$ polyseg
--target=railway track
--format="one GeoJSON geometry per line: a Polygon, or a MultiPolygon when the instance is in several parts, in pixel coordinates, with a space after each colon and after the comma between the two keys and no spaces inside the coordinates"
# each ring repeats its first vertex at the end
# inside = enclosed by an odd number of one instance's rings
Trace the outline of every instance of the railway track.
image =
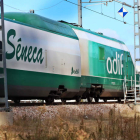
{"type": "MultiPolygon", "coordinates": [[[[114,102],[97,102],[99,103],[95,102],[90,103],[86,102],[79,102],[81,103],[73,102],[68,102],[64,103],[60,102],[55,102],[52,104],[50,104],[46,103],[48,104],[44,103],[10,103],[9,101],[9,106],[11,107],[15,107],[30,106],[44,106],[42,105],[49,106],[64,105],[89,105],[94,104],[92,105],[97,104],[124,104],[124,102],[123,101],[119,103],[116,101],[114,102]]],[[[0,104],[0,107],[4,107],[4,104],[0,104]]],[[[129,103],[134,103],[132,102],[126,102],[129,103]]]]}

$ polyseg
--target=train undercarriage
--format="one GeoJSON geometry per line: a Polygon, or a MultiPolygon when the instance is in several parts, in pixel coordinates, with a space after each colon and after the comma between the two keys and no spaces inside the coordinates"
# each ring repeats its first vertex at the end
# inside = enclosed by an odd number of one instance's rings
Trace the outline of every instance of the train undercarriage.
{"type": "MultiPolygon", "coordinates": [[[[91,88],[80,88],[80,91],[79,92],[73,91],[75,92],[70,92],[66,90],[68,89],[64,87],[66,86],[60,85],[57,90],[51,90],[48,95],[47,97],[32,97],[31,99],[38,99],[45,100],[47,104],[48,103],[53,103],[54,101],[54,99],[62,99],[60,100],[64,103],[68,100],[76,100],[77,103],[84,99],[88,99],[87,100],[90,104],[93,100],[93,98],[95,102],[99,102],[100,98],[101,99],[105,102],[107,102],[107,100],[109,100],[114,99],[119,101],[117,102],[121,102],[121,99],[125,98],[123,96],[123,91],[118,92],[117,90],[117,95],[119,96],[115,96],[114,97],[113,92],[111,96],[111,94],[109,96],[109,92],[111,93],[111,92],[112,91],[106,91],[103,87],[103,85],[97,84],[93,84],[92,83],[91,88]]],[[[16,98],[11,99],[16,103],[20,103],[21,98],[23,100],[29,99],[29,98],[16,97],[16,98]]]]}

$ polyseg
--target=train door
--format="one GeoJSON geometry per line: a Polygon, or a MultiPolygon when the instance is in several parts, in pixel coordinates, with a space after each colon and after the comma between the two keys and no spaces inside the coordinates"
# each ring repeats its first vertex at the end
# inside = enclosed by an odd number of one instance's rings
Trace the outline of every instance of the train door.
{"type": "MultiPolygon", "coordinates": [[[[126,77],[126,80],[129,80],[129,58],[130,56],[128,52],[124,52],[124,64],[123,62],[124,68],[124,77],[126,77]]],[[[128,82],[127,81],[127,83],[128,83],[128,82]]],[[[128,86],[128,85],[127,84],[127,86],[128,86]]]]}
{"type": "Polygon", "coordinates": [[[128,72],[129,64],[129,59],[128,61],[129,57],[129,53],[127,51],[126,54],[126,76],[128,80],[129,76],[128,78],[129,73],[128,75],[129,70],[128,72]]]}
{"type": "Polygon", "coordinates": [[[124,60],[123,64],[124,70],[124,78],[126,75],[126,79],[128,79],[128,52],[124,52],[124,57],[123,62],[124,60]]]}

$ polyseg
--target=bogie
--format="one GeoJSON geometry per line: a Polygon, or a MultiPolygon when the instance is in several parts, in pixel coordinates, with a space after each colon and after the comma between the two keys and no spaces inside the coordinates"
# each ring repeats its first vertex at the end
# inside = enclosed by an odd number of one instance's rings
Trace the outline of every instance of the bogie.
{"type": "Polygon", "coordinates": [[[99,98],[97,97],[94,98],[94,99],[97,104],[99,102],[99,98]]]}
{"type": "Polygon", "coordinates": [[[20,99],[14,99],[14,101],[13,99],[14,103],[19,104],[20,103],[20,99]]]}
{"type": "Polygon", "coordinates": [[[121,98],[118,98],[118,102],[120,103],[121,102],[121,98]]]}
{"type": "Polygon", "coordinates": [[[81,96],[77,96],[76,98],[76,102],[79,103],[81,102],[81,96]]]}
{"type": "Polygon", "coordinates": [[[103,99],[104,102],[107,102],[107,99],[103,99]]]}
{"type": "Polygon", "coordinates": [[[54,98],[52,97],[48,97],[45,99],[46,103],[46,104],[50,104],[54,102],[54,98]]]}
{"type": "Polygon", "coordinates": [[[66,103],[66,99],[61,99],[61,101],[64,105],[66,103]]]}
{"type": "Polygon", "coordinates": [[[89,97],[91,96],[87,97],[88,102],[91,103],[93,99],[93,97],[89,97]]]}

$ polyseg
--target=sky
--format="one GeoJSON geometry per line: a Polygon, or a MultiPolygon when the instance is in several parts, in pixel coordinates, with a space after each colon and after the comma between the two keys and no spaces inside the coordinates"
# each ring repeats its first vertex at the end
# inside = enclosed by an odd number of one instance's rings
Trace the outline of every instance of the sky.
{"type": "MultiPolygon", "coordinates": [[[[127,46],[131,53],[133,59],[134,55],[134,23],[133,8],[130,8],[126,6],[122,6],[129,12],[128,13],[124,18],[124,20],[117,12],[121,9],[122,5],[122,4],[114,2],[109,2],[107,6],[103,4],[98,3],[98,5],[96,4],[87,4],[83,3],[82,6],[91,5],[86,8],[88,8],[92,10],[88,10],[84,8],[82,10],[82,20],[83,28],[92,30],[93,31],[97,32],[101,32],[105,35],[118,39],[124,42],[127,46]],[[132,25],[125,24],[116,20],[109,18],[95,12],[90,11],[93,10],[108,16],[110,16],[119,20],[124,21],[132,25]]],[[[36,14],[55,20],[63,20],[72,23],[77,23],[78,25],[78,6],[65,1],[66,0],[14,0],[4,0],[4,11],[7,12],[29,12],[31,9],[35,10],[35,14],[36,14]]],[[[124,2],[133,6],[133,0],[118,0],[124,2]]],[[[71,2],[78,4],[78,0],[68,0],[71,2]]],[[[84,2],[88,2],[90,0],[81,0],[84,2]]],[[[101,0],[91,0],[94,1],[103,1],[101,0]]]]}

